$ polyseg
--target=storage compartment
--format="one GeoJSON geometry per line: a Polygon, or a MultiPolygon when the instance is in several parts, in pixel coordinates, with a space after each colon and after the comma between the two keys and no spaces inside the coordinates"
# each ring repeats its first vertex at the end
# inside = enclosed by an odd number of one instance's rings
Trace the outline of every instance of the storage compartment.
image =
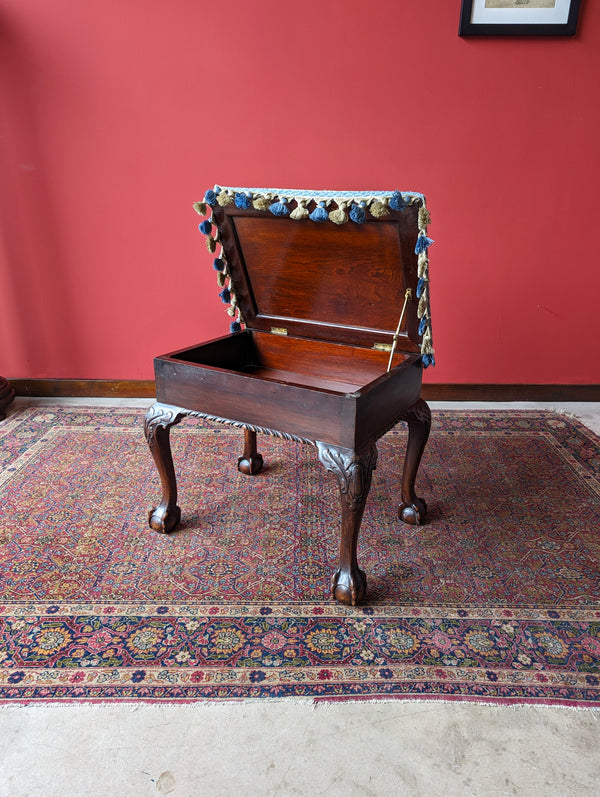
{"type": "MultiPolygon", "coordinates": [[[[257,379],[330,391],[341,394],[357,392],[386,373],[390,353],[385,351],[316,340],[246,330],[239,334],[216,340],[201,346],[167,355],[170,359],[252,376],[257,379]]],[[[408,354],[400,352],[394,354],[393,367],[399,366],[409,358],[408,354]]]]}

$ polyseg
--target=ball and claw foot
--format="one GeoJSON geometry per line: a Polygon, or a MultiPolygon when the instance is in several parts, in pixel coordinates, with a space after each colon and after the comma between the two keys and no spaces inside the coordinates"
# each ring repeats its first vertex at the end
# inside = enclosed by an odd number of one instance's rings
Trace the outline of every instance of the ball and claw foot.
{"type": "Polygon", "coordinates": [[[238,459],[238,470],[245,475],[256,475],[261,472],[263,465],[263,458],[261,454],[257,454],[250,457],[243,456],[238,459]]]}
{"type": "Polygon", "coordinates": [[[168,533],[174,530],[180,521],[181,517],[181,509],[177,506],[169,508],[160,505],[151,509],[148,514],[148,519],[150,528],[155,531],[161,533],[168,533]]]}
{"type": "Polygon", "coordinates": [[[424,500],[415,497],[414,502],[410,504],[406,502],[401,503],[398,508],[398,517],[404,522],[411,525],[421,525],[425,520],[427,512],[427,506],[424,500]]]}
{"type": "Polygon", "coordinates": [[[245,475],[251,476],[259,474],[263,467],[263,458],[257,449],[257,436],[255,430],[248,428],[244,428],[244,449],[243,454],[238,460],[238,471],[245,475]]]}
{"type": "Polygon", "coordinates": [[[354,606],[362,600],[366,593],[367,584],[366,573],[358,567],[357,574],[353,577],[349,572],[338,569],[333,575],[331,581],[331,594],[340,604],[354,606]]]}

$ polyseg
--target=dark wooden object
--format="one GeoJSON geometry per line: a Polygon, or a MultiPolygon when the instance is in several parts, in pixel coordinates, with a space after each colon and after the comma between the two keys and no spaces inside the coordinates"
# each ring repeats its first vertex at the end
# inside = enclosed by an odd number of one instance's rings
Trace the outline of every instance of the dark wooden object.
{"type": "Polygon", "coordinates": [[[167,533],[176,528],[182,514],[177,504],[177,487],[169,439],[170,428],[189,415],[244,428],[244,449],[237,468],[246,475],[259,473],[264,463],[257,449],[256,434],[262,433],[315,445],[322,465],[336,476],[341,498],[340,564],[332,579],[332,593],[339,602],[354,605],[366,595],[366,578],[357,561],[357,541],[377,455],[376,440],[401,420],[408,422],[409,434],[398,514],[404,522],[416,524],[424,522],[427,504],[415,495],[415,478],[430,430],[430,410],[420,396],[422,372],[416,300],[409,301],[391,371],[386,372],[390,352],[381,349],[390,344],[408,288],[415,297],[417,282],[417,205],[359,225],[318,224],[308,220],[295,221],[232,206],[213,208],[246,330],[155,359],[157,402],[147,412],[145,433],[161,479],[163,500],[148,513],[151,529],[167,533]]]}
{"type": "Polygon", "coordinates": [[[6,418],[6,413],[5,411],[12,402],[15,396],[15,391],[9,382],[4,377],[0,377],[0,422],[6,418]]]}

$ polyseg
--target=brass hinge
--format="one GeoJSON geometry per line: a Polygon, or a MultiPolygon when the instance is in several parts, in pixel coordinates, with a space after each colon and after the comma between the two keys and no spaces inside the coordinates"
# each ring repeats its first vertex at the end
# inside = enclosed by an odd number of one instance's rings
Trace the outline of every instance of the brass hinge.
{"type": "Polygon", "coordinates": [[[274,334],[282,336],[287,336],[288,332],[286,328],[278,327],[271,327],[271,333],[274,334]]]}
{"type": "Polygon", "coordinates": [[[381,351],[388,352],[388,353],[392,351],[392,346],[391,344],[383,343],[375,342],[377,343],[374,343],[372,348],[375,350],[381,351]]]}

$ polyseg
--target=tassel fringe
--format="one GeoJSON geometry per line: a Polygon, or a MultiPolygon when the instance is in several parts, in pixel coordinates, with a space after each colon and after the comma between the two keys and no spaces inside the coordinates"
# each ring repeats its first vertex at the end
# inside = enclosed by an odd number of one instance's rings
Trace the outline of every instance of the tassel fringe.
{"type": "Polygon", "coordinates": [[[217,196],[217,202],[221,207],[225,207],[230,205],[234,202],[234,198],[227,190],[223,189],[217,196]]]}
{"type": "Polygon", "coordinates": [[[322,201],[318,203],[317,207],[310,213],[309,218],[313,221],[321,223],[328,221],[328,214],[325,207],[325,202],[322,201]]]}
{"type": "Polygon", "coordinates": [[[302,199],[297,201],[297,206],[290,214],[290,218],[295,220],[299,220],[304,219],[309,217],[309,212],[306,207],[306,201],[302,199]]]}
{"type": "Polygon", "coordinates": [[[340,202],[338,209],[331,211],[328,216],[329,220],[338,225],[344,224],[348,222],[348,214],[346,210],[347,206],[345,202],[340,202]]]}
{"type": "Polygon", "coordinates": [[[284,199],[280,199],[280,200],[269,205],[269,209],[271,213],[277,216],[286,216],[289,214],[289,210],[287,206],[287,201],[284,199]]]}
{"type": "Polygon", "coordinates": [[[255,210],[264,211],[268,210],[270,205],[270,201],[265,197],[260,196],[254,198],[252,202],[253,207],[255,210]]]}
{"type": "MultiPolygon", "coordinates": [[[[423,195],[395,191],[390,194],[378,193],[371,195],[364,192],[353,195],[349,192],[342,192],[343,196],[319,192],[315,195],[304,195],[300,192],[281,192],[274,189],[235,189],[216,187],[206,191],[203,201],[193,202],[193,208],[201,217],[216,205],[226,207],[232,204],[243,210],[253,208],[258,211],[269,211],[276,216],[288,216],[295,220],[309,219],[318,223],[329,221],[337,225],[344,225],[350,220],[357,224],[365,223],[367,210],[374,219],[383,218],[392,212],[404,212],[409,205],[418,205],[417,227],[418,231],[416,246],[418,283],[416,288],[418,328],[422,341],[421,345],[422,363],[425,368],[435,364],[429,305],[429,266],[428,249],[434,242],[426,233],[431,220],[423,195]],[[310,213],[307,206],[312,202],[316,204],[310,213]],[[295,202],[295,208],[290,212],[290,202],[295,202]],[[332,204],[334,208],[328,212],[327,206],[332,204]]],[[[213,267],[217,274],[217,283],[221,289],[219,295],[223,303],[230,305],[226,311],[233,320],[230,326],[231,334],[240,332],[244,323],[227,269],[227,264],[222,252],[213,261],[213,267]]],[[[214,219],[210,217],[201,222],[199,229],[205,236],[206,245],[210,253],[215,253],[217,245],[221,245],[219,229],[213,234],[214,219]]]]}
{"type": "Polygon", "coordinates": [[[390,212],[388,207],[381,201],[373,201],[369,207],[371,215],[375,218],[380,218],[390,214],[390,212]]]}
{"type": "Polygon", "coordinates": [[[428,210],[424,204],[419,207],[418,218],[419,229],[426,231],[426,229],[431,222],[430,214],[428,210]]]}
{"type": "Polygon", "coordinates": [[[405,207],[405,202],[401,192],[397,191],[392,195],[389,204],[391,209],[397,211],[403,211],[405,207]]]}
{"type": "Polygon", "coordinates": [[[358,203],[353,203],[350,209],[349,215],[351,220],[357,224],[361,224],[365,222],[366,217],[365,206],[365,202],[358,203]]]}
{"type": "Polygon", "coordinates": [[[244,209],[249,209],[252,204],[251,198],[246,193],[240,192],[236,192],[234,196],[234,201],[237,208],[244,209]]]}

